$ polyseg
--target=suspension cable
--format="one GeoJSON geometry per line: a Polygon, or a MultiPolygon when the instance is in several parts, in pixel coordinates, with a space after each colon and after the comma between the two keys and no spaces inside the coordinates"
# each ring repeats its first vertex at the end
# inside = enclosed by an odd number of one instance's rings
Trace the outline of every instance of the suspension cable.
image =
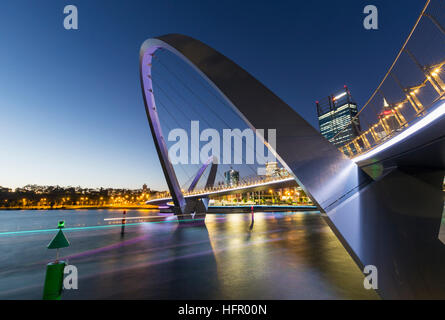
{"type": "MultiPolygon", "coordinates": [[[[425,13],[431,1],[432,0],[427,0],[422,11],[416,21],[415,25],[414,25],[395,59],[387,72],[377,88],[365,104],[352,119],[351,124],[352,124],[354,120],[357,120],[359,116],[362,112],[369,104],[373,99],[377,93],[381,88],[383,84],[392,71],[403,52],[416,29],[425,13]]],[[[348,127],[345,127],[345,128],[338,132],[333,138],[334,139],[341,133],[345,131],[348,127]]]]}
{"type": "MultiPolygon", "coordinates": [[[[213,115],[217,118],[229,128],[230,128],[229,124],[213,110],[208,103],[207,103],[188,86],[177,74],[172,71],[163,63],[159,57],[158,58],[157,60],[164,69],[177,79],[178,82],[185,88],[204,106],[213,113],[213,115]]],[[[248,163],[247,167],[255,174],[257,174],[257,170],[256,172],[248,163]]],[[[182,97],[182,98],[186,103],[190,105],[186,99],[181,95],[177,92],[176,93],[177,95],[182,97]]],[[[246,146],[250,148],[254,153],[255,151],[252,146],[246,143],[246,146]]],[[[235,151],[232,144],[231,143],[231,149],[235,155],[235,151]]],[[[212,127],[212,126],[208,124],[205,119],[205,122],[210,126],[208,127],[212,127]]],[[[238,135],[242,140],[242,138],[243,137],[238,134],[238,135]]]]}
{"type": "MultiPolygon", "coordinates": [[[[170,96],[162,87],[163,86],[158,83],[160,81],[153,81],[154,86],[155,86],[160,89],[161,89],[162,95],[166,97],[171,103],[174,108],[175,106],[175,109],[179,109],[183,114],[186,117],[181,108],[176,107],[176,103],[174,102],[170,96]]],[[[172,112],[160,101],[159,100],[159,104],[163,107],[178,126],[178,127],[182,127],[181,126],[176,118],[172,112]]],[[[184,186],[194,178],[194,177],[187,174],[185,175],[189,178],[188,179],[181,187],[186,187],[184,186]]],[[[219,170],[217,173],[224,182],[224,177],[219,170]]],[[[207,124],[210,128],[210,124],[205,120],[204,120],[207,124]]],[[[180,167],[185,173],[185,169],[181,166],[180,167]]],[[[171,131],[171,129],[168,125],[164,124],[168,127],[171,131]]],[[[189,101],[183,100],[187,103],[189,101]]]]}

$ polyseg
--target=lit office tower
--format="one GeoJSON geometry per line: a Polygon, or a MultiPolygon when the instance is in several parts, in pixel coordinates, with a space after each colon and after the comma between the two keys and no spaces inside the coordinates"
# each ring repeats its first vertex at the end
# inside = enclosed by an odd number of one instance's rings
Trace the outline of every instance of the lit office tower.
{"type": "Polygon", "coordinates": [[[322,135],[336,146],[340,147],[349,142],[359,134],[360,128],[360,124],[358,118],[354,119],[358,112],[357,105],[354,101],[346,85],[343,91],[336,95],[332,95],[322,100],[316,102],[317,111],[320,129],[322,135]],[[354,120],[353,124],[352,124],[353,118],[354,120]]]}
{"type": "Polygon", "coordinates": [[[234,186],[238,185],[239,181],[239,172],[232,169],[224,173],[225,183],[228,186],[234,186]]]}
{"type": "Polygon", "coordinates": [[[279,172],[278,163],[276,162],[267,162],[266,165],[266,176],[269,177],[279,176],[279,172]]]}

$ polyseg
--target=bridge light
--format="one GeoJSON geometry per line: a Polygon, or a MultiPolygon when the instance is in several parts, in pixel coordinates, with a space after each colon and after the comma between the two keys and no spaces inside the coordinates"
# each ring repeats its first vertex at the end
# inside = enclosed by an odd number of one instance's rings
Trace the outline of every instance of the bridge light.
{"type": "Polygon", "coordinates": [[[445,115],[445,103],[443,103],[420,120],[393,138],[380,145],[374,149],[362,155],[356,157],[351,159],[356,163],[364,160],[369,158],[399,142],[402,141],[417,131],[427,126],[432,122],[437,119],[445,115]]]}

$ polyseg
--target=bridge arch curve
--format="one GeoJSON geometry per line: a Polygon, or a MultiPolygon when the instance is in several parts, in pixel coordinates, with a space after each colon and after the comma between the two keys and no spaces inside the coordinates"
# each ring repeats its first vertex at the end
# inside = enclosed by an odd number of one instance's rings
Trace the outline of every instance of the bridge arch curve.
{"type": "Polygon", "coordinates": [[[173,53],[187,63],[211,85],[246,123],[252,130],[261,129],[277,129],[277,147],[275,151],[265,140],[266,145],[286,169],[292,174],[299,184],[320,208],[324,209],[333,204],[349,192],[359,187],[367,178],[356,165],[342,154],[315,129],[289,106],[250,74],[231,60],[207,45],[193,38],[178,34],[171,34],[146,40],[142,45],[140,51],[140,77],[146,111],[154,141],[167,183],[175,206],[182,211],[186,204],[173,167],[168,159],[168,152],[156,108],[156,103],[151,76],[153,57],[157,50],[164,49],[173,53]]]}

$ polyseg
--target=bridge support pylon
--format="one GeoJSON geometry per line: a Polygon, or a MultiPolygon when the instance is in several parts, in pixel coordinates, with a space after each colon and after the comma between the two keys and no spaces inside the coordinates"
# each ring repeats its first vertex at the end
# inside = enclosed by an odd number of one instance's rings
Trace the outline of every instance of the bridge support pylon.
{"type": "Polygon", "coordinates": [[[208,208],[209,200],[208,198],[203,198],[201,199],[191,199],[187,200],[185,208],[182,214],[178,214],[178,221],[182,224],[191,224],[189,223],[197,224],[201,224],[205,222],[205,219],[208,208]]]}

